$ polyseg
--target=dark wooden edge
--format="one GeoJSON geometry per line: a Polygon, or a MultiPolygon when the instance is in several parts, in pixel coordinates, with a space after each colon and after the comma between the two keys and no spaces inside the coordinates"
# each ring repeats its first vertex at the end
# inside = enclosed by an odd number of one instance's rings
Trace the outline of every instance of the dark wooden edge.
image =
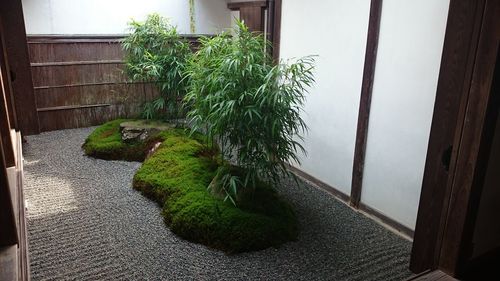
{"type": "Polygon", "coordinates": [[[435,271],[428,270],[424,272],[415,276],[413,276],[406,280],[407,281],[458,281],[458,280],[454,278],[439,270],[433,270],[435,271]]]}
{"type": "Polygon", "coordinates": [[[53,111],[69,110],[78,109],[90,108],[101,107],[107,107],[112,105],[110,104],[90,104],[86,105],[76,105],[60,106],[41,108],[39,108],[36,110],[40,112],[53,111]]]}
{"type": "Polygon", "coordinates": [[[62,66],[83,65],[90,65],[111,64],[123,64],[126,62],[122,60],[99,60],[97,61],[70,61],[52,62],[32,63],[31,62],[31,67],[43,67],[58,66],[62,66]]]}
{"type": "Polygon", "coordinates": [[[22,143],[22,137],[20,132],[16,132],[16,142],[17,162],[16,167],[18,179],[17,181],[18,207],[19,219],[18,223],[19,227],[19,245],[18,249],[19,257],[19,280],[30,280],[29,254],[28,247],[28,239],[27,230],[26,213],[24,193],[24,170],[23,166],[22,143]]]}
{"type": "Polygon", "coordinates": [[[9,114],[9,120],[11,123],[11,129],[19,129],[17,122],[17,118],[14,100],[14,94],[11,83],[12,78],[11,76],[9,64],[7,58],[6,48],[4,35],[2,24],[2,20],[0,16],[0,58],[1,64],[0,69],[2,77],[1,78],[3,82],[6,87],[5,91],[5,95],[7,102],[7,106],[9,114]]]}
{"type": "Polygon", "coordinates": [[[456,276],[461,275],[473,251],[473,236],[478,209],[489,159],[500,102],[497,92],[492,92],[493,83],[495,74],[499,75],[499,68],[495,68],[500,42],[500,1],[487,0],[481,18],[481,30],[473,70],[471,85],[468,91],[465,114],[460,117],[462,127],[459,139],[458,154],[449,200],[446,221],[440,253],[439,269],[456,276]]]}
{"type": "Polygon", "coordinates": [[[351,193],[350,205],[356,208],[360,206],[361,194],[365,159],[369,122],[371,103],[373,84],[374,79],[379,35],[381,14],[383,0],[371,0],[369,22],[367,36],[367,40],[361,92],[355,147],[353,166],[351,193]]]}
{"type": "Polygon", "coordinates": [[[273,7],[272,26],[272,55],[275,62],[279,62],[280,56],[280,50],[281,32],[282,10],[282,0],[275,0],[274,3],[273,7]]]}
{"type": "Polygon", "coordinates": [[[263,0],[265,1],[255,1],[237,2],[229,3],[227,4],[227,8],[231,10],[238,10],[243,7],[267,7],[267,1],[263,0]]]}
{"type": "MultiPolygon", "coordinates": [[[[308,182],[313,186],[317,188],[327,192],[335,197],[335,198],[348,205],[350,201],[350,197],[346,194],[326,183],[303,171],[297,168],[292,166],[288,166],[288,169],[297,176],[302,179],[308,182]]],[[[404,236],[410,239],[413,237],[413,230],[405,226],[394,220],[374,209],[364,204],[360,204],[358,211],[367,215],[371,219],[375,218],[384,224],[399,232],[404,236]]]]}
{"type": "Polygon", "coordinates": [[[23,135],[38,134],[40,131],[38,118],[36,108],[36,99],[34,95],[32,74],[29,64],[29,53],[26,35],[22,4],[22,0],[13,0],[9,1],[0,1],[0,12],[3,28],[2,32],[4,39],[8,63],[11,74],[11,84],[17,116],[17,125],[23,135]]]}
{"type": "Polygon", "coordinates": [[[297,168],[292,166],[288,166],[288,169],[297,176],[311,183],[315,186],[331,194],[337,198],[345,203],[349,202],[349,196],[340,191],[326,183],[297,168]]]}
{"type": "Polygon", "coordinates": [[[4,156],[7,166],[13,166],[15,159],[12,140],[10,132],[12,128],[12,117],[16,118],[11,110],[13,109],[12,102],[12,89],[10,79],[9,70],[5,53],[4,42],[2,34],[2,24],[0,18],[0,73],[0,129],[3,147],[4,147],[4,156]]]}
{"type": "MultiPolygon", "coordinates": [[[[27,36],[27,40],[28,44],[47,44],[70,43],[119,43],[129,34],[116,34],[112,35],[98,34],[67,35],[56,35],[52,34],[42,35],[34,35],[32,34],[27,36]]],[[[215,35],[209,34],[181,34],[180,36],[190,41],[197,41],[201,37],[212,37],[215,35]]]]}
{"type": "Polygon", "coordinates": [[[461,127],[458,123],[460,107],[465,108],[464,101],[469,89],[479,33],[481,13],[484,7],[484,1],[455,0],[450,2],[445,36],[432,123],[420,198],[410,265],[410,269],[415,273],[419,273],[429,269],[436,269],[440,253],[442,235],[446,221],[446,216],[448,203],[446,199],[450,197],[449,177],[454,168],[457,152],[456,140],[461,127]],[[443,163],[443,156],[447,153],[451,154],[448,166],[443,163]]]}
{"type": "Polygon", "coordinates": [[[126,81],[121,81],[117,82],[96,82],[90,83],[70,84],[63,85],[43,86],[36,86],[34,87],[35,91],[39,90],[43,90],[59,88],[64,88],[85,87],[99,86],[110,85],[123,85],[144,84],[153,84],[153,82],[146,82],[126,81]]]}
{"type": "Polygon", "coordinates": [[[414,231],[408,227],[400,223],[369,206],[363,203],[359,203],[359,210],[360,210],[370,215],[375,217],[395,230],[408,237],[408,238],[413,239],[414,231]]]}
{"type": "Polygon", "coordinates": [[[0,138],[0,208],[0,224],[2,229],[0,231],[0,247],[12,245],[17,244],[19,241],[17,226],[15,215],[13,199],[15,195],[13,194],[9,184],[8,179],[7,168],[4,156],[4,151],[2,143],[2,138],[0,138]]]}

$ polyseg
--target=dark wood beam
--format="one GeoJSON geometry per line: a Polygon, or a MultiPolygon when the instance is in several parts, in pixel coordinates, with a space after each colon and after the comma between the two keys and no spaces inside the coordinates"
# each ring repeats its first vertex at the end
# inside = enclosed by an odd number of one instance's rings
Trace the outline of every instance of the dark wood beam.
{"type": "Polygon", "coordinates": [[[18,242],[17,230],[14,212],[10,186],[9,185],[7,172],[2,141],[3,135],[0,139],[0,227],[0,247],[12,245],[17,244],[18,242]]]}
{"type": "Polygon", "coordinates": [[[451,187],[447,213],[439,259],[439,268],[450,275],[457,276],[461,275],[473,253],[473,245],[472,241],[475,227],[475,222],[477,215],[493,140],[500,104],[498,81],[498,76],[496,78],[496,86],[493,82],[496,66],[497,68],[496,75],[500,75],[497,63],[500,39],[500,1],[494,0],[487,0],[481,18],[480,36],[472,72],[471,83],[468,93],[464,115],[460,117],[460,135],[457,147],[457,157],[452,179],[450,181],[451,187]],[[494,85],[496,89],[491,90],[494,85]]]}
{"type": "Polygon", "coordinates": [[[358,121],[355,146],[350,203],[351,206],[358,208],[360,203],[364,168],[368,131],[371,103],[373,85],[377,53],[381,14],[383,0],[371,0],[369,21],[366,50],[361,92],[361,96],[358,117],[358,121]]]}
{"type": "Polygon", "coordinates": [[[0,66],[1,78],[5,86],[5,93],[6,103],[8,110],[11,129],[15,129],[18,130],[17,117],[14,101],[13,90],[10,81],[12,80],[10,74],[10,68],[7,60],[7,56],[6,52],[5,43],[3,36],[2,20],[0,15],[0,60],[1,64],[0,66]]]}
{"type": "Polygon", "coordinates": [[[438,267],[442,237],[446,220],[447,209],[450,192],[449,177],[454,169],[457,156],[457,147],[455,141],[460,136],[456,133],[460,129],[459,120],[459,112],[464,110],[466,106],[466,98],[471,84],[472,74],[483,11],[485,6],[485,1],[452,0],[450,4],[438,83],[429,143],[418,212],[411,259],[410,268],[413,272],[418,273],[438,267]]]}
{"type": "Polygon", "coordinates": [[[272,13],[271,29],[272,54],[274,61],[278,62],[280,58],[280,50],[281,28],[282,6],[282,0],[277,0],[273,1],[273,9],[270,14],[272,13]]]}
{"type": "Polygon", "coordinates": [[[9,1],[0,1],[0,17],[2,18],[3,32],[8,62],[11,74],[11,83],[14,95],[14,102],[17,114],[17,121],[19,128],[24,135],[36,134],[40,132],[39,128],[38,117],[32,79],[29,62],[29,58],[23,13],[21,0],[11,0],[9,1]]]}
{"type": "Polygon", "coordinates": [[[255,1],[237,2],[232,2],[227,4],[228,9],[235,11],[242,9],[240,8],[251,7],[259,7],[263,8],[267,7],[267,1],[263,0],[264,1],[255,1]]]}

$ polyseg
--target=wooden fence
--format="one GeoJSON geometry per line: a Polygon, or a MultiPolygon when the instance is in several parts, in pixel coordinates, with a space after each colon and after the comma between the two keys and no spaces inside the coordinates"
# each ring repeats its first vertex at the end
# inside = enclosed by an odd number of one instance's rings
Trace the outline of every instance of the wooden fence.
{"type": "MultiPolygon", "coordinates": [[[[100,124],[106,121],[122,117],[126,118],[139,116],[144,102],[152,99],[159,94],[154,86],[146,83],[128,82],[123,72],[124,66],[123,59],[124,55],[120,44],[121,36],[28,36],[28,43],[32,75],[39,121],[41,131],[45,131],[92,126],[100,124]]],[[[197,37],[187,37],[194,47],[197,41],[197,37]]]]}

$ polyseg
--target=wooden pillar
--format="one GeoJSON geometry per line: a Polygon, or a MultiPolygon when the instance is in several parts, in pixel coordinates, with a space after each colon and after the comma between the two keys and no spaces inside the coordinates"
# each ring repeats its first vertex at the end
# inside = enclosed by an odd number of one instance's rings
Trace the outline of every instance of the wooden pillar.
{"type": "Polygon", "coordinates": [[[361,200],[361,196],[363,176],[368,132],[372,93],[375,71],[380,24],[382,9],[382,0],[371,0],[369,23],[367,35],[367,42],[365,54],[365,58],[359,110],[353,167],[352,183],[351,190],[350,205],[358,209],[361,200]]]}
{"type": "Polygon", "coordinates": [[[7,167],[15,166],[15,162],[14,147],[12,141],[11,134],[11,130],[13,127],[11,124],[13,116],[15,118],[15,113],[10,111],[13,107],[10,99],[12,92],[9,79],[7,61],[5,55],[5,51],[2,38],[2,26],[0,21],[0,133],[2,142],[2,146],[4,153],[4,157],[7,167]]]}
{"type": "Polygon", "coordinates": [[[413,272],[418,273],[427,270],[439,269],[455,277],[465,268],[472,249],[471,240],[478,200],[482,187],[480,183],[482,179],[484,154],[484,131],[490,96],[490,92],[500,38],[500,21],[498,17],[500,10],[500,2],[496,0],[451,0],[450,5],[432,124],[413,246],[410,267],[413,272]]]}
{"type": "Polygon", "coordinates": [[[2,62],[0,65],[0,73],[2,81],[5,86],[5,91],[6,105],[8,109],[10,125],[11,125],[11,129],[15,129],[18,130],[17,120],[14,102],[13,92],[10,81],[11,81],[10,70],[7,59],[4,37],[3,39],[3,33],[2,20],[0,16],[0,62],[2,62]]]}
{"type": "MultiPolygon", "coordinates": [[[[14,213],[10,188],[8,183],[8,179],[5,160],[4,159],[4,154],[3,145],[0,145],[0,227],[0,246],[14,245],[14,244],[18,243],[17,231],[14,213]]],[[[1,139],[0,140],[0,144],[2,144],[1,139]]]]}
{"type": "Polygon", "coordinates": [[[0,1],[0,16],[2,21],[3,31],[3,37],[5,44],[8,63],[10,70],[10,76],[13,93],[15,107],[17,114],[17,123],[21,132],[25,135],[35,134],[39,133],[38,115],[37,111],[30,66],[23,13],[21,0],[10,0],[8,1],[0,1]]]}
{"type": "Polygon", "coordinates": [[[282,0],[268,0],[268,14],[267,18],[268,18],[267,22],[268,24],[267,28],[268,38],[271,43],[272,41],[272,56],[275,62],[279,61],[280,42],[281,34],[281,24],[282,4],[282,0]]]}

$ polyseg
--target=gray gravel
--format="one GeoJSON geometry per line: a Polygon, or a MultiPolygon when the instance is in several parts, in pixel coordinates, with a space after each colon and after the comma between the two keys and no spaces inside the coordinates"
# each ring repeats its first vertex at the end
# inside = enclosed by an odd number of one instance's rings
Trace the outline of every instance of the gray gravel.
{"type": "Polygon", "coordinates": [[[160,212],[160,207],[131,188],[131,180],[140,163],[96,160],[83,155],[81,144],[93,128],[84,128],[51,132],[29,137],[24,147],[25,163],[25,173],[29,244],[32,280],[39,280],[389,280],[402,280],[410,275],[408,268],[411,243],[394,234],[362,215],[352,210],[326,193],[304,183],[298,186],[291,182],[282,188],[281,193],[294,205],[300,221],[301,231],[298,241],[285,244],[280,248],[229,256],[201,245],[188,242],[177,237],[164,225],[160,212]]]}

